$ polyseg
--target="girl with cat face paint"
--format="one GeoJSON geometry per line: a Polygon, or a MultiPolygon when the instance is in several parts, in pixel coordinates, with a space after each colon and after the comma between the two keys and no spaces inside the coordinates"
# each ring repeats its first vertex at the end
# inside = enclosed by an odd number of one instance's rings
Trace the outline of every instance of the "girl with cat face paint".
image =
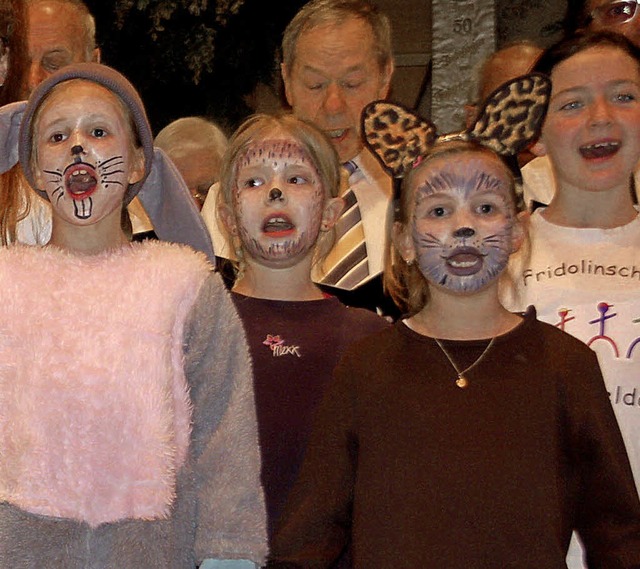
{"type": "Polygon", "coordinates": [[[314,268],[331,248],[335,224],[345,204],[338,195],[343,177],[336,153],[328,139],[313,126],[290,115],[277,116],[257,115],[243,124],[233,136],[222,166],[218,208],[222,226],[227,228],[239,260],[238,275],[231,295],[245,326],[254,363],[256,402],[262,454],[262,476],[267,506],[270,537],[300,467],[315,410],[338,359],[348,344],[367,334],[389,326],[386,320],[367,310],[345,307],[334,297],[328,297],[317,288],[311,277],[314,268]]]}
{"type": "Polygon", "coordinates": [[[416,262],[431,286],[457,293],[474,293],[493,283],[506,265],[510,254],[517,248],[522,237],[522,228],[517,218],[511,196],[513,184],[510,174],[499,160],[487,153],[461,153],[454,164],[445,157],[432,159],[430,168],[423,168],[411,181],[416,187],[414,203],[412,207],[412,222],[409,227],[400,228],[398,239],[402,241],[406,262],[416,262]]]}
{"type": "Polygon", "coordinates": [[[535,310],[514,314],[502,306],[497,281],[524,236],[516,211],[513,175],[494,149],[513,155],[537,137],[550,84],[543,76],[525,76],[495,91],[473,130],[437,138],[432,125],[397,105],[379,101],[366,108],[362,123],[368,144],[392,173],[402,181],[385,284],[405,316],[390,328],[361,341],[342,356],[319,409],[305,460],[272,546],[270,568],[329,567],[342,546],[352,544],[354,567],[479,569],[501,567],[528,569],[563,568],[572,529],[582,532],[593,567],[636,567],[640,561],[640,505],[622,440],[593,351],[569,335],[536,319],[535,310]],[[502,109],[508,109],[501,129],[492,124],[502,109]],[[527,124],[512,123],[521,109],[527,124]]]}

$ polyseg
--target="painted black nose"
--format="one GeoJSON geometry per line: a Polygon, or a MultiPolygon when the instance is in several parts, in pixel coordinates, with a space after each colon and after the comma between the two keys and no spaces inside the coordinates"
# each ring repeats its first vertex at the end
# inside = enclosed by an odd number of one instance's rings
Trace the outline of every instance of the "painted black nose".
{"type": "Polygon", "coordinates": [[[71,154],[73,155],[82,154],[84,151],[82,146],[80,145],[74,145],[71,149],[71,154]]]}
{"type": "Polygon", "coordinates": [[[469,238],[475,235],[475,231],[471,228],[467,227],[462,227],[464,228],[460,228],[454,232],[454,237],[461,238],[469,238]]]}
{"type": "Polygon", "coordinates": [[[270,201],[274,201],[283,199],[282,198],[282,193],[280,189],[276,188],[272,188],[270,191],[268,196],[270,201]]]}

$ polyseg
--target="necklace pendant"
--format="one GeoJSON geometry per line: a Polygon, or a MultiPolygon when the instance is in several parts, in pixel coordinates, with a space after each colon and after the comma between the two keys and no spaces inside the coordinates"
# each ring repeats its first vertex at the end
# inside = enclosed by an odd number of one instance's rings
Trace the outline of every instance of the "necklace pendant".
{"type": "Polygon", "coordinates": [[[466,388],[468,385],[468,381],[464,376],[460,375],[459,375],[457,380],[455,382],[458,387],[462,389],[466,388]]]}

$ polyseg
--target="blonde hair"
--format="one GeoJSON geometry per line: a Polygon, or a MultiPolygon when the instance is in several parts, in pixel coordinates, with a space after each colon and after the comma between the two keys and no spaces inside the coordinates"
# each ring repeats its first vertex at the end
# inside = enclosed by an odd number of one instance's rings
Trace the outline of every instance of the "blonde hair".
{"type": "Polygon", "coordinates": [[[171,157],[184,157],[195,150],[206,149],[212,170],[216,173],[216,180],[220,167],[220,163],[228,144],[227,138],[223,132],[215,123],[202,117],[192,116],[180,118],[166,125],[155,137],[154,145],[162,149],[171,157]]]}
{"type": "MultiPolygon", "coordinates": [[[[384,287],[403,314],[411,316],[421,311],[429,300],[429,285],[416,262],[407,263],[404,259],[393,238],[388,249],[383,278],[384,287]]],[[[470,152],[479,153],[498,158],[508,176],[513,203],[514,215],[516,210],[515,183],[513,173],[501,157],[488,148],[473,142],[453,141],[449,141],[435,144],[419,166],[415,168],[402,180],[400,196],[396,204],[394,215],[394,235],[396,224],[405,229],[412,223],[415,199],[415,190],[413,181],[417,174],[434,158],[447,157],[470,152]]]]}
{"type": "MultiPolygon", "coordinates": [[[[288,113],[275,116],[263,114],[254,115],[245,121],[231,137],[228,148],[223,158],[220,174],[220,186],[217,198],[217,211],[223,204],[233,211],[233,195],[237,180],[237,162],[252,144],[263,139],[276,130],[282,130],[304,147],[317,171],[327,199],[338,196],[346,178],[342,172],[337,154],[332,144],[322,132],[310,123],[288,113]]],[[[322,261],[331,249],[335,239],[335,230],[321,233],[316,244],[314,255],[314,265],[322,261]]],[[[238,261],[238,269],[241,274],[244,267],[244,256],[238,237],[228,234],[225,224],[218,214],[218,224],[227,235],[227,239],[232,242],[238,261]]]]}

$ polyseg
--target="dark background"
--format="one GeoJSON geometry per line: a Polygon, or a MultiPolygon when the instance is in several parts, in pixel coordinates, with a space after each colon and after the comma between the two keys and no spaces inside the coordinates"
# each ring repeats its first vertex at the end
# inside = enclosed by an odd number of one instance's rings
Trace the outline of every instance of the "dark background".
{"type": "MultiPolygon", "coordinates": [[[[102,50],[102,61],[124,73],[141,93],[155,134],[171,121],[183,116],[202,115],[214,120],[229,133],[254,110],[272,110],[280,104],[280,82],[277,61],[282,32],[289,21],[306,0],[85,0],[96,19],[98,43],[102,50]],[[240,9],[234,10],[235,3],[241,3],[240,9]]],[[[431,0],[374,0],[391,19],[396,67],[392,91],[393,98],[429,114],[429,69],[431,33],[431,0]]],[[[567,5],[566,0],[496,0],[496,48],[526,37],[545,47],[561,34],[561,20],[567,5]]],[[[450,0],[451,8],[456,10],[459,0],[450,0]]]]}
{"type": "Polygon", "coordinates": [[[220,22],[215,6],[226,2],[183,0],[173,2],[177,7],[168,19],[159,19],[158,14],[173,3],[167,0],[150,0],[142,10],[140,1],[85,0],[95,17],[97,41],[102,51],[102,62],[115,67],[129,78],[139,91],[145,103],[154,133],[176,118],[192,115],[208,116],[230,131],[252,111],[246,101],[258,83],[272,84],[274,75],[276,51],[279,47],[282,31],[305,0],[245,0],[237,13],[220,22]],[[190,13],[188,7],[206,3],[206,8],[197,14],[190,13]]]}

